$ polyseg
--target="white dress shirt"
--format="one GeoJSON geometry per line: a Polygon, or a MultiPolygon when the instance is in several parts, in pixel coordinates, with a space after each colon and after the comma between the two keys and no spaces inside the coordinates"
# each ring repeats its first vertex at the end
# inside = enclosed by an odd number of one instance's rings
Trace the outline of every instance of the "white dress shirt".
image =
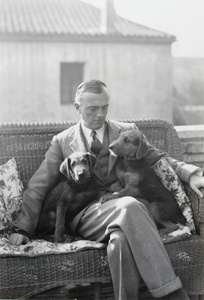
{"type": "MultiPolygon", "coordinates": [[[[81,127],[84,135],[87,141],[89,146],[91,146],[92,138],[91,134],[93,130],[92,130],[85,126],[83,122],[81,122],[81,127]]],[[[103,143],[103,139],[105,127],[105,125],[104,125],[99,129],[94,131],[96,131],[96,136],[99,140],[102,144],[103,143]]]]}

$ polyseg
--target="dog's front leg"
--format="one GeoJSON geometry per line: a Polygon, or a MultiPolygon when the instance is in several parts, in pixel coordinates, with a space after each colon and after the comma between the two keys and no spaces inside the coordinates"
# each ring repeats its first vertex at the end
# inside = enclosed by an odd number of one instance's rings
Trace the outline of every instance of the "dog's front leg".
{"type": "Polygon", "coordinates": [[[106,194],[98,201],[102,203],[103,203],[107,201],[112,199],[121,198],[126,196],[130,196],[135,198],[140,197],[142,197],[141,192],[140,194],[139,188],[135,187],[134,187],[131,185],[127,184],[125,187],[120,190],[116,192],[106,194]]]}
{"type": "Polygon", "coordinates": [[[119,181],[117,181],[111,185],[109,189],[101,191],[98,195],[98,199],[100,200],[97,200],[101,203],[107,202],[109,200],[118,198],[118,190],[119,192],[122,188],[122,186],[119,181]]]}
{"type": "Polygon", "coordinates": [[[117,193],[119,197],[132,196],[130,197],[139,198],[137,197],[143,198],[142,194],[140,192],[139,188],[135,187],[131,185],[126,185],[128,186],[124,186],[126,187],[122,189],[118,192],[117,193]]]}
{"type": "Polygon", "coordinates": [[[58,203],[57,207],[56,216],[55,231],[54,235],[54,239],[56,243],[64,241],[63,240],[63,236],[65,229],[65,221],[66,213],[68,206],[67,201],[68,203],[68,201],[67,197],[63,197],[63,194],[62,196],[58,203]]]}
{"type": "Polygon", "coordinates": [[[126,186],[126,187],[118,191],[112,192],[113,193],[109,192],[105,193],[104,195],[100,197],[99,201],[100,203],[104,203],[112,199],[115,199],[120,198],[126,196],[130,196],[134,197],[135,193],[135,192],[133,193],[132,189],[128,186],[126,186]]]}
{"type": "Polygon", "coordinates": [[[141,193],[140,188],[140,184],[141,178],[139,178],[138,173],[129,172],[127,171],[125,172],[118,168],[116,174],[121,186],[121,189],[115,193],[113,193],[119,197],[121,197],[130,196],[136,198],[138,197],[143,198],[143,196],[141,193]]]}
{"type": "Polygon", "coordinates": [[[99,200],[100,203],[103,203],[108,201],[112,199],[122,198],[123,197],[127,196],[131,196],[135,198],[140,197],[142,197],[141,192],[140,194],[139,188],[135,187],[134,187],[130,184],[126,184],[126,186],[118,191],[116,191],[112,193],[107,193],[102,196],[99,200]]]}
{"type": "Polygon", "coordinates": [[[111,193],[107,193],[100,198],[99,201],[100,203],[104,203],[112,199],[123,198],[121,197],[128,196],[133,196],[130,193],[128,187],[127,189],[125,188],[121,190],[120,191],[111,193]]]}

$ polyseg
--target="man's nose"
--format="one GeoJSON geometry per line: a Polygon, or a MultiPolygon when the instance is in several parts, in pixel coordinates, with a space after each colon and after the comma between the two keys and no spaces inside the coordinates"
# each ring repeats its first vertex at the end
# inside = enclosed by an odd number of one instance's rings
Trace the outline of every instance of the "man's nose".
{"type": "Polygon", "coordinates": [[[99,117],[103,117],[105,114],[103,109],[101,108],[99,108],[97,112],[97,116],[99,117]]]}

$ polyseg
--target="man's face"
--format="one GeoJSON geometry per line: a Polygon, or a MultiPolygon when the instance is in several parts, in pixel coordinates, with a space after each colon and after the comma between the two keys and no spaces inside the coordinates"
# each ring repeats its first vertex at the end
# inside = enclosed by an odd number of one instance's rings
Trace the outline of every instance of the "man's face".
{"type": "Polygon", "coordinates": [[[88,92],[84,92],[81,97],[79,101],[79,103],[75,103],[75,106],[83,121],[86,127],[90,128],[92,130],[96,130],[102,127],[106,119],[107,114],[109,105],[109,93],[104,88],[104,90],[101,94],[97,94],[88,92]]]}

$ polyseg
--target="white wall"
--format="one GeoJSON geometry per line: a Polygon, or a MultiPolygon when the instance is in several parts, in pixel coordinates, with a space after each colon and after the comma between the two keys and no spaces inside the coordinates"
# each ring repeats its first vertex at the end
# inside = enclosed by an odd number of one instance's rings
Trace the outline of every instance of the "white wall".
{"type": "Polygon", "coordinates": [[[53,43],[49,42],[45,43],[41,42],[31,43],[24,42],[20,43],[4,42],[0,42],[0,121],[20,122],[31,121],[77,120],[78,116],[74,109],[73,105],[63,106],[60,105],[60,62],[85,62],[84,79],[98,78],[106,82],[111,92],[111,104],[109,116],[113,118],[146,118],[157,117],[172,121],[172,62],[170,45],[148,44],[114,44],[98,43],[94,44],[86,43],[53,43]]]}

